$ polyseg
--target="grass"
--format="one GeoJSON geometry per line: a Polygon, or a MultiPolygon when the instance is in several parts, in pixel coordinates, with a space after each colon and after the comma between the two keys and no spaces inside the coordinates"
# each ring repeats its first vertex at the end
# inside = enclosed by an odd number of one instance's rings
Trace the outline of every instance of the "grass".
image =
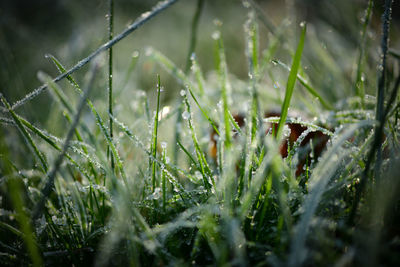
{"type": "MultiPolygon", "coordinates": [[[[400,202],[398,173],[399,153],[399,109],[398,90],[400,82],[399,62],[389,43],[392,0],[386,1],[382,17],[381,60],[376,74],[372,52],[379,47],[366,32],[373,29],[373,0],[365,4],[365,21],[358,25],[361,32],[355,58],[344,56],[339,58],[331,49],[319,49],[320,38],[314,31],[320,26],[311,22],[299,25],[283,23],[275,25],[255,1],[245,1],[241,11],[248,14],[244,27],[245,59],[248,76],[240,79],[231,73],[222,22],[216,21],[213,46],[208,53],[214,56],[215,69],[204,71],[196,54],[197,40],[210,37],[199,36],[205,0],[198,0],[193,15],[184,68],[156,49],[148,46],[145,57],[134,54],[126,70],[117,70],[113,57],[120,52],[114,45],[140,27],[145,27],[148,20],[174,4],[176,0],[161,2],[114,37],[114,0],[109,0],[108,41],[68,70],[52,55],[47,56],[60,74],[55,79],[42,72],[38,75],[43,84],[13,104],[1,93],[0,196],[0,261],[3,266],[32,265],[160,266],[215,265],[237,266],[366,265],[398,266],[400,202]],[[28,121],[22,107],[47,90],[51,95],[52,106],[48,127],[28,121]],[[165,87],[163,77],[156,73],[140,73],[140,66],[156,63],[176,80],[179,94],[170,102],[163,101],[175,88],[165,87]],[[154,87],[145,93],[129,83],[129,77],[136,72],[153,80],[154,87]],[[84,92],[73,74],[91,62],[84,92]],[[319,138],[306,139],[312,135],[326,136],[329,140],[319,156],[319,138]],[[290,125],[305,129],[293,140],[291,130],[290,125]],[[96,96],[90,90],[107,90],[107,100],[96,96]],[[54,136],[52,127],[64,127],[66,135],[54,136]],[[263,117],[276,106],[280,107],[277,117],[263,117]],[[93,60],[107,50],[107,61],[93,60]],[[350,77],[341,67],[348,64],[352,66],[350,77]],[[103,68],[107,73],[105,81],[97,77],[103,68]],[[19,160],[15,151],[24,151],[24,161],[19,160]],[[329,88],[328,77],[334,77],[337,82],[329,88]],[[347,95],[331,93],[336,87],[347,95]],[[340,85],[349,85],[353,90],[343,89],[340,85]],[[327,79],[319,79],[321,70],[327,79]],[[120,75],[122,83],[115,82],[120,75]]],[[[334,48],[343,44],[338,40],[334,48]]]]}

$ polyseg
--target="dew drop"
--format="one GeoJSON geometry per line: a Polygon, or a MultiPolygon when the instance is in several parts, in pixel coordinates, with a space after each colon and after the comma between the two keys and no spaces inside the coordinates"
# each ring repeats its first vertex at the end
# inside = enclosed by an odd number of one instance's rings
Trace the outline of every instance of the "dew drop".
{"type": "Polygon", "coordinates": [[[212,37],[215,41],[216,40],[220,39],[220,32],[219,31],[215,31],[212,35],[212,37]]]}
{"type": "Polygon", "coordinates": [[[146,48],[145,53],[146,56],[150,56],[153,52],[153,49],[151,47],[147,47],[149,48],[146,48]]]}
{"type": "Polygon", "coordinates": [[[186,91],[182,89],[180,92],[181,97],[182,96],[186,96],[186,91]]]}
{"type": "Polygon", "coordinates": [[[196,171],[195,174],[196,178],[200,180],[201,178],[202,180],[202,175],[200,171],[196,171]]]}
{"type": "Polygon", "coordinates": [[[182,114],[182,118],[186,120],[188,120],[190,117],[190,113],[186,111],[185,110],[182,114]]]}
{"type": "Polygon", "coordinates": [[[135,58],[139,57],[139,51],[135,50],[132,54],[132,58],[135,58]]]}
{"type": "Polygon", "coordinates": [[[164,149],[168,148],[167,147],[167,142],[161,142],[161,147],[164,149]]]}

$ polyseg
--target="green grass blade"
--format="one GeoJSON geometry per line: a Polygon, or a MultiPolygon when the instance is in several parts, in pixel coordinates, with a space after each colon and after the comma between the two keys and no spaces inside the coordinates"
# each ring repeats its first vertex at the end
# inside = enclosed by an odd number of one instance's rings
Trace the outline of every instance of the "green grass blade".
{"type": "MultiPolygon", "coordinates": [[[[108,112],[111,117],[113,113],[113,47],[111,46],[108,50],[108,112]]],[[[113,38],[114,15],[114,0],[109,0],[109,11],[108,18],[109,22],[108,33],[108,38],[110,42],[113,38]]],[[[109,133],[111,141],[113,141],[113,121],[110,116],[109,120],[109,133]]],[[[113,171],[115,167],[114,164],[114,159],[112,154],[113,153],[109,154],[111,163],[111,167],[113,171]]]]}
{"type": "Polygon", "coordinates": [[[221,91],[222,107],[224,126],[224,144],[226,148],[230,147],[232,142],[230,121],[229,108],[229,99],[228,101],[229,95],[228,90],[227,69],[227,65],[225,57],[225,52],[223,42],[219,32],[214,33],[215,43],[215,59],[218,72],[219,79],[221,86],[221,91]]]}
{"type": "Polygon", "coordinates": [[[309,181],[309,193],[307,196],[301,209],[303,211],[300,220],[296,226],[296,231],[292,240],[291,249],[289,256],[289,266],[297,266],[301,265],[305,259],[306,253],[305,243],[312,221],[314,215],[320,202],[322,196],[333,174],[334,174],[342,160],[351,151],[338,151],[342,146],[354,133],[358,129],[362,127],[371,126],[372,121],[362,121],[353,125],[352,125],[341,134],[336,141],[323,156],[313,173],[309,181]]]}
{"type": "MultiPolygon", "coordinates": [[[[333,110],[333,108],[331,104],[327,101],[319,94],[315,88],[313,88],[305,78],[299,74],[297,74],[297,80],[306,88],[309,93],[318,99],[323,107],[329,110],[333,110]]],[[[291,70],[292,69],[279,60],[274,60],[271,62],[273,62],[281,66],[290,72],[291,70]]]]}
{"type": "Polygon", "coordinates": [[[302,25],[302,30],[299,42],[293,60],[287,83],[285,96],[283,104],[282,103],[280,122],[279,120],[276,136],[278,141],[280,140],[284,125],[287,117],[288,111],[296,80],[298,71],[300,66],[300,63],[304,45],[305,39],[306,29],[306,25],[304,22],[302,25]]]}
{"type": "MultiPolygon", "coordinates": [[[[66,96],[58,85],[54,82],[52,80],[48,75],[42,72],[39,73],[39,78],[42,82],[47,83],[49,84],[49,88],[53,91],[55,95],[63,106],[66,108],[68,113],[64,113],[64,115],[71,124],[71,120],[70,115],[74,114],[74,110],[72,106],[66,96]]],[[[82,136],[77,128],[76,130],[75,128],[75,134],[79,142],[83,142],[83,140],[82,136]]],[[[97,174],[93,165],[90,161],[89,163],[90,167],[94,176],[95,176],[96,178],[97,174]]],[[[81,147],[83,151],[86,155],[90,155],[85,145],[82,145],[81,147]]],[[[42,138],[46,137],[40,134],[44,131],[40,131],[36,134],[39,134],[42,138]]],[[[29,125],[27,121],[23,121],[26,126],[29,127],[29,125]]],[[[32,126],[30,129],[33,130],[36,128],[32,126]]],[[[49,140],[44,139],[48,142],[51,140],[49,140]]],[[[53,147],[55,146],[51,144],[53,147]]]]}
{"type": "Polygon", "coordinates": [[[190,80],[189,79],[184,72],[184,71],[179,68],[168,58],[160,52],[149,47],[150,48],[147,48],[146,54],[153,60],[162,66],[169,73],[176,78],[176,79],[180,84],[185,85],[190,84],[190,80]]]}
{"type": "Polygon", "coordinates": [[[365,91],[364,86],[363,71],[363,67],[365,59],[365,54],[367,39],[367,30],[371,19],[373,6],[373,0],[369,0],[367,9],[365,13],[364,22],[363,24],[361,37],[360,44],[360,48],[359,55],[357,63],[357,68],[355,86],[355,91],[356,95],[360,97],[361,101],[362,108],[366,107],[365,106],[365,91]]]}
{"type": "Polygon", "coordinates": [[[191,34],[190,40],[189,49],[187,57],[185,70],[186,74],[189,70],[191,65],[191,57],[192,55],[195,51],[197,39],[197,35],[199,22],[205,1],[206,0],[198,0],[196,10],[194,15],[193,18],[191,26],[191,30],[190,34],[191,34]]]}
{"type": "Polygon", "coordinates": [[[191,110],[191,106],[189,102],[187,97],[187,93],[182,94],[183,95],[186,108],[186,109],[185,113],[181,116],[185,116],[184,120],[187,120],[188,126],[191,132],[192,139],[195,149],[198,160],[198,163],[200,167],[200,171],[203,177],[204,186],[207,190],[208,192],[211,188],[211,186],[208,180],[209,179],[210,179],[213,186],[215,187],[215,182],[211,175],[212,173],[207,162],[205,155],[201,148],[197,139],[193,123],[193,120],[191,110]]]}
{"type": "MultiPolygon", "coordinates": [[[[156,113],[154,118],[151,148],[151,153],[154,159],[157,157],[157,140],[158,134],[159,114],[160,104],[161,86],[160,77],[158,74],[157,77],[158,81],[157,86],[157,98],[156,113]]],[[[152,187],[152,192],[154,192],[156,188],[156,162],[153,160],[151,160],[151,167],[152,187]]]]}
{"type": "Polygon", "coordinates": [[[25,210],[26,204],[24,203],[22,190],[19,181],[12,179],[9,184],[9,188],[12,201],[17,214],[16,218],[20,226],[26,246],[32,261],[33,266],[43,266],[43,262],[37,245],[35,240],[35,236],[28,215],[25,210]]]}
{"type": "MultiPolygon", "coordinates": [[[[61,151],[61,148],[57,143],[61,141],[57,138],[49,134],[35,126],[23,118],[21,116],[17,115],[19,119],[26,128],[27,128],[47,143],[52,147],[58,151],[61,151]]],[[[90,178],[90,176],[84,168],[79,164],[67,153],[66,152],[66,157],[71,163],[73,165],[81,172],[87,177],[90,178]]],[[[88,159],[90,158],[87,150],[85,146],[83,144],[82,147],[85,147],[86,151],[84,151],[88,159]]],[[[93,166],[92,162],[89,163],[93,166]]],[[[97,164],[95,164],[99,166],[101,165],[97,164]]],[[[74,146],[71,147],[74,148],[74,146]]]]}
{"type": "Polygon", "coordinates": [[[197,163],[193,157],[186,148],[182,145],[180,141],[178,141],[178,144],[179,146],[184,152],[188,157],[192,163],[196,166],[197,166],[198,169],[200,169],[197,163]]]}
{"type": "Polygon", "coordinates": [[[38,218],[41,214],[44,205],[47,198],[53,189],[55,176],[57,173],[60,167],[64,157],[68,149],[71,140],[75,130],[79,122],[79,120],[83,111],[84,105],[90,92],[92,88],[92,84],[94,80],[95,73],[97,72],[97,64],[94,64],[91,70],[91,76],[89,82],[88,87],[85,91],[80,101],[78,106],[76,116],[75,114],[74,120],[67,133],[61,152],[55,161],[52,168],[48,174],[47,181],[43,189],[41,198],[36,205],[33,217],[34,220],[38,218]]]}
{"type": "MultiPolygon", "coordinates": [[[[125,183],[127,184],[127,181],[125,173],[123,166],[123,164],[120,158],[117,150],[110,136],[106,126],[104,125],[103,121],[94,106],[90,99],[87,99],[86,101],[95,119],[97,124],[104,136],[106,140],[107,144],[110,148],[117,166],[119,172],[125,183]]],[[[62,74],[66,71],[62,64],[54,57],[50,55],[48,55],[48,56],[53,62],[57,67],[62,74]]],[[[67,75],[67,78],[76,90],[82,95],[83,93],[80,87],[70,75],[67,75]]]]}
{"type": "MultiPolygon", "coordinates": [[[[214,122],[209,116],[206,110],[202,108],[202,107],[195,96],[190,87],[187,87],[188,90],[193,99],[200,110],[204,116],[207,120],[218,135],[220,135],[217,125],[214,122]]],[[[241,128],[239,127],[238,127],[239,129],[241,128]]]]}
{"type": "Polygon", "coordinates": [[[74,112],[73,108],[66,96],[58,85],[54,82],[52,80],[50,76],[43,72],[39,72],[38,75],[39,80],[44,83],[47,83],[52,92],[54,92],[55,95],[62,105],[63,106],[66,108],[69,113],[69,114],[73,114],[74,112]]]}
{"type": "Polygon", "coordinates": [[[14,121],[20,131],[22,135],[29,145],[33,152],[39,160],[42,166],[42,169],[45,174],[48,170],[48,165],[44,155],[39,150],[35,143],[28,132],[27,132],[18,116],[12,108],[4,96],[0,93],[0,97],[3,104],[8,110],[14,121]]]}
{"type": "Polygon", "coordinates": [[[205,93],[204,84],[205,83],[204,76],[198,63],[196,59],[196,55],[193,53],[191,57],[192,65],[192,71],[194,74],[196,78],[198,89],[198,94],[201,96],[199,97],[203,97],[205,93]]]}

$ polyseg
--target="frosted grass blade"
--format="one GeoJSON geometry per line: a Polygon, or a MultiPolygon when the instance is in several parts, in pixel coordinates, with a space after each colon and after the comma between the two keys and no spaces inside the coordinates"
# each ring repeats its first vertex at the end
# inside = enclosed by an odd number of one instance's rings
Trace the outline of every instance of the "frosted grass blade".
{"type": "Polygon", "coordinates": [[[88,84],[88,88],[85,91],[80,101],[78,106],[76,116],[75,114],[74,120],[67,133],[61,152],[55,161],[52,168],[47,176],[47,181],[43,189],[41,198],[36,205],[33,215],[33,220],[36,220],[41,214],[44,205],[47,198],[53,189],[55,176],[56,175],[66,153],[75,130],[79,122],[79,120],[83,111],[84,105],[90,92],[92,88],[92,84],[94,80],[95,73],[97,72],[97,64],[94,64],[91,70],[91,76],[88,84]]]}
{"type": "Polygon", "coordinates": [[[21,121],[4,96],[0,93],[0,98],[3,104],[8,110],[19,130],[33,152],[39,160],[42,166],[44,174],[48,171],[48,165],[44,155],[39,150],[30,135],[23,126],[21,121]]]}
{"type": "MultiPolygon", "coordinates": [[[[114,144],[109,135],[107,128],[104,124],[103,121],[94,106],[90,99],[87,99],[86,101],[95,119],[100,130],[103,134],[107,143],[107,144],[110,148],[117,166],[118,170],[120,173],[125,183],[127,184],[126,176],[125,173],[122,162],[120,158],[117,150],[114,144]]],[[[47,56],[52,60],[59,70],[60,72],[64,73],[65,69],[61,63],[54,57],[50,55],[47,56]]],[[[77,91],[82,95],[83,93],[80,87],[72,77],[72,76],[68,75],[67,78],[77,91]]]]}
{"type": "Polygon", "coordinates": [[[321,198],[326,189],[327,185],[332,177],[341,161],[350,151],[338,153],[341,147],[354,133],[359,128],[372,125],[374,121],[362,121],[347,128],[347,130],[342,133],[337,140],[323,156],[313,173],[309,181],[309,193],[307,196],[301,209],[303,211],[300,220],[296,226],[296,230],[292,240],[291,248],[288,261],[289,266],[298,266],[302,264],[306,256],[305,242],[312,222],[312,219],[315,213],[321,198]]]}

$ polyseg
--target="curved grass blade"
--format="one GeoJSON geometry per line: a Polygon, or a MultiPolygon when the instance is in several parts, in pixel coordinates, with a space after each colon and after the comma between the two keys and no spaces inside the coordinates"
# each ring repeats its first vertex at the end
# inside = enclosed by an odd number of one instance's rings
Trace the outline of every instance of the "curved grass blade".
{"type": "Polygon", "coordinates": [[[85,91],[80,101],[78,106],[76,116],[75,114],[74,120],[67,133],[61,152],[55,161],[52,168],[48,174],[47,181],[45,186],[42,191],[42,196],[36,205],[33,215],[34,222],[41,214],[44,205],[47,198],[53,189],[55,176],[56,175],[66,153],[75,130],[79,122],[80,117],[82,113],[89,93],[90,93],[94,79],[95,74],[97,71],[97,64],[92,66],[91,75],[88,85],[88,87],[85,91]]]}
{"type": "Polygon", "coordinates": [[[332,146],[323,156],[313,173],[309,181],[309,192],[301,209],[303,213],[298,224],[296,226],[296,231],[292,240],[291,249],[289,256],[288,263],[289,266],[298,266],[302,265],[307,253],[305,244],[307,236],[309,232],[313,217],[323,194],[327,188],[327,185],[331,179],[342,159],[352,151],[349,151],[345,153],[338,151],[341,147],[354,133],[358,129],[364,127],[373,125],[373,121],[362,121],[358,123],[350,126],[344,133],[340,135],[336,142],[332,146]]]}
{"type": "MultiPolygon", "coordinates": [[[[92,113],[95,118],[97,124],[104,136],[106,140],[107,144],[110,148],[114,158],[116,162],[117,167],[123,179],[125,184],[127,185],[127,181],[125,173],[122,162],[120,158],[117,150],[107,130],[107,128],[104,124],[103,121],[94,106],[90,99],[86,99],[87,104],[89,107],[92,113]]],[[[60,72],[64,73],[66,71],[62,64],[53,56],[49,55],[48,56],[53,62],[56,65],[60,72]]],[[[72,77],[72,76],[68,75],[67,78],[77,91],[82,95],[83,93],[80,87],[72,77]]]]}
{"type": "Polygon", "coordinates": [[[33,152],[39,160],[41,163],[43,172],[46,173],[48,170],[48,165],[44,155],[40,152],[30,135],[23,126],[21,121],[4,96],[0,92],[0,98],[3,104],[8,110],[14,121],[17,127],[20,131],[22,135],[29,145],[33,152]]]}
{"type": "MultiPolygon", "coordinates": [[[[49,75],[42,72],[39,72],[38,76],[41,81],[48,84],[50,88],[55,95],[63,106],[67,109],[67,112],[64,112],[64,117],[69,121],[67,122],[72,123],[70,115],[74,115],[74,109],[70,103],[70,102],[59,86],[54,82],[52,80],[49,75]]],[[[89,160],[89,166],[94,177],[97,177],[97,173],[93,164],[91,160],[89,160]]],[[[83,139],[77,127],[75,130],[75,135],[78,141],[83,143],[83,139]]],[[[81,148],[86,155],[88,159],[92,159],[89,157],[89,153],[86,146],[82,144],[81,148]]],[[[51,58],[54,63],[58,63],[62,67],[53,56],[49,55],[47,57],[51,58]]],[[[66,157],[71,160],[72,159],[67,152],[66,157]]],[[[30,126],[26,123],[30,123],[26,121],[23,121],[25,125],[29,127],[30,126]]],[[[29,128],[34,131],[35,126],[29,128]]],[[[57,150],[61,150],[60,148],[56,148],[57,150]]],[[[79,166],[78,164],[79,169],[83,169],[79,166]]],[[[86,176],[90,179],[90,176],[86,176]]],[[[60,69],[58,65],[56,66],[60,69]]],[[[72,164],[75,165],[76,162],[72,164]]],[[[44,131],[39,131],[42,132],[44,131]]]]}

